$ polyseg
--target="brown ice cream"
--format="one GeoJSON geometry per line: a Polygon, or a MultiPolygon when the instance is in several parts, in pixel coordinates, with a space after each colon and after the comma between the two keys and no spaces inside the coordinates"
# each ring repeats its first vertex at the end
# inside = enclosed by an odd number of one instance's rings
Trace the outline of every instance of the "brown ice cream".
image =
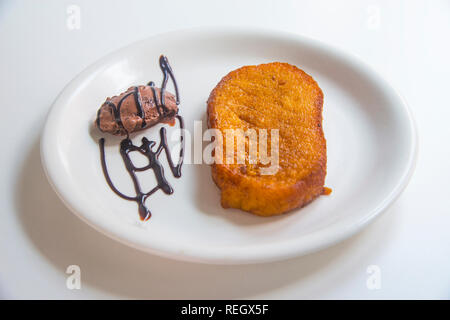
{"type": "Polygon", "coordinates": [[[164,104],[161,103],[160,92],[160,88],[154,88],[154,93],[151,86],[146,85],[144,86],[130,87],[129,89],[118,96],[108,97],[98,111],[95,124],[101,131],[115,135],[124,135],[150,127],[161,122],[171,122],[178,112],[178,108],[175,96],[167,91],[164,92],[164,104]]]}

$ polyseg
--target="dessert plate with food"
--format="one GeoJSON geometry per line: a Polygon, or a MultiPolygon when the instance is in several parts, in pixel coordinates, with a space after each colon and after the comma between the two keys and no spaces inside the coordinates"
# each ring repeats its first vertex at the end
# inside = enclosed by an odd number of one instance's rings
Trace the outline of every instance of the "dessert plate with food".
{"type": "Polygon", "coordinates": [[[41,154],[45,172],[56,193],[74,213],[97,230],[132,247],[170,258],[207,263],[234,264],[264,262],[290,258],[325,248],[354,234],[380,214],[400,195],[412,175],[416,156],[416,136],[414,122],[406,103],[384,79],[357,58],[318,41],[292,34],[263,30],[241,29],[192,29],[163,34],[140,41],[106,56],[78,75],[59,95],[51,109],[42,135],[41,154]]]}

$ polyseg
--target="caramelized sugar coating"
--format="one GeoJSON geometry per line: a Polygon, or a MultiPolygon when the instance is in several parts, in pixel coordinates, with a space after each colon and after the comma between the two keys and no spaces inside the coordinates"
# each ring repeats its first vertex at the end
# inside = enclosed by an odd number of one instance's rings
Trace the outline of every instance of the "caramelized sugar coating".
{"type": "MultiPolygon", "coordinates": [[[[229,164],[225,163],[212,165],[212,178],[221,191],[221,203],[224,208],[236,208],[263,216],[277,215],[306,205],[318,196],[324,193],[324,183],[326,172],[326,142],[322,128],[323,93],[313,78],[295,66],[285,63],[274,62],[255,66],[246,66],[231,72],[222,79],[210,94],[207,105],[208,127],[221,130],[226,143],[225,129],[267,129],[269,138],[271,129],[279,129],[279,166],[275,174],[263,175],[261,169],[268,166],[260,163],[253,164],[249,163],[248,139],[246,141],[245,164],[229,164]]],[[[270,138],[266,152],[270,155],[270,138]]]]}

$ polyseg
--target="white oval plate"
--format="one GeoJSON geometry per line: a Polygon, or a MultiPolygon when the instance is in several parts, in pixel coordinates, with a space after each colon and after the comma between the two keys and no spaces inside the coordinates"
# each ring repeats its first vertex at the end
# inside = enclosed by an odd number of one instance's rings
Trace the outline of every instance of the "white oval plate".
{"type": "MultiPolygon", "coordinates": [[[[240,264],[278,260],[305,254],[333,244],[355,233],[390,205],[405,187],[412,173],[415,161],[416,141],[415,129],[411,114],[405,102],[378,74],[354,57],[322,43],[296,35],[269,31],[226,29],[194,29],[158,35],[133,44],[103,58],[76,77],[57,98],[48,117],[41,141],[41,153],[46,173],[55,190],[67,206],[82,219],[101,232],[128,245],[159,255],[176,259],[210,263],[240,264]],[[183,177],[174,179],[167,167],[165,173],[176,192],[168,196],[159,191],[147,200],[153,216],[146,224],[139,221],[136,204],[117,197],[107,185],[100,166],[98,139],[101,135],[91,127],[97,110],[107,96],[118,94],[133,85],[148,83],[150,79],[160,84],[161,74],[158,65],[158,56],[163,53],[169,58],[179,84],[181,99],[180,113],[184,116],[187,129],[193,133],[194,120],[205,120],[206,101],[210,92],[221,78],[230,71],[242,66],[277,61],[287,62],[296,65],[314,77],[324,92],[324,127],[328,150],[328,173],[325,184],[333,189],[332,195],[320,197],[304,208],[281,216],[262,218],[238,210],[221,208],[219,191],[212,181],[208,165],[183,165],[183,177]]],[[[118,140],[104,134],[107,141],[107,160],[114,182],[124,193],[133,194],[132,184],[118,155],[118,140]]],[[[156,137],[159,128],[154,126],[143,133],[148,137],[156,137]]],[[[154,180],[149,173],[143,184],[150,188],[154,180]]]]}

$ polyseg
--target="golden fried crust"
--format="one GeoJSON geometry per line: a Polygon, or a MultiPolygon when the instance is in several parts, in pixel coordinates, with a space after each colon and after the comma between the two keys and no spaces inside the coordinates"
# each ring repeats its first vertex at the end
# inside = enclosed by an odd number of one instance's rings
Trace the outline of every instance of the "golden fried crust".
{"type": "Polygon", "coordinates": [[[225,129],[268,129],[279,129],[279,170],[273,175],[261,175],[261,164],[249,164],[248,159],[248,144],[245,164],[212,164],[212,178],[221,190],[221,203],[224,208],[237,208],[262,216],[269,216],[283,213],[305,205],[324,192],[324,183],[326,172],[326,142],[322,128],[323,93],[313,78],[295,66],[285,63],[274,62],[255,66],[246,66],[231,72],[222,79],[211,93],[207,103],[207,111],[208,127],[221,130],[225,138],[225,129]]]}

